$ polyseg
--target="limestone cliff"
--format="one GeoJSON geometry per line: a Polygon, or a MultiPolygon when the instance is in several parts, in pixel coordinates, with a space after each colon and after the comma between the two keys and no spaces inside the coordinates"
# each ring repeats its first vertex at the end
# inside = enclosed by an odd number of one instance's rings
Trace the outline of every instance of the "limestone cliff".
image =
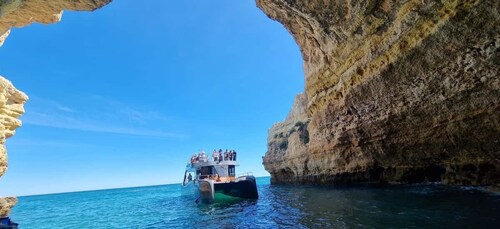
{"type": "Polygon", "coordinates": [[[36,22],[46,24],[54,23],[60,21],[64,10],[92,11],[106,5],[113,0],[53,0],[49,1],[37,0],[0,0],[0,46],[1,46],[9,34],[12,27],[23,27],[36,22]]]}
{"type": "Polygon", "coordinates": [[[307,154],[307,147],[309,140],[309,134],[307,128],[309,120],[306,113],[307,105],[307,100],[305,94],[299,94],[296,98],[294,104],[285,121],[276,124],[268,131],[268,152],[263,159],[267,170],[269,171],[268,165],[271,165],[278,161],[284,163],[286,160],[288,164],[287,170],[282,173],[278,173],[274,174],[273,179],[280,178],[280,177],[292,172],[292,170],[303,170],[304,163],[300,163],[296,164],[293,160],[288,159],[293,158],[301,157],[301,155],[307,154]]]}
{"type": "MultiPolygon", "coordinates": [[[[7,155],[5,147],[5,140],[15,134],[15,129],[21,126],[21,121],[17,119],[25,112],[23,107],[28,98],[25,94],[15,88],[11,82],[0,76],[0,177],[4,174],[7,169],[7,155]]],[[[9,197],[11,198],[0,198],[0,217],[5,216],[13,205],[17,202],[15,198],[9,197]]]]}
{"type": "Polygon", "coordinates": [[[299,124],[308,136],[308,141],[297,141],[296,127],[287,120],[271,128],[268,147],[263,163],[275,183],[423,182],[438,181],[449,184],[489,185],[500,183],[500,33],[499,0],[443,0],[439,1],[415,0],[368,0],[364,1],[350,0],[257,0],[257,5],[270,17],[282,23],[300,46],[304,62],[305,79],[306,121],[299,124]]]}
{"type": "Polygon", "coordinates": [[[0,177],[4,174],[7,168],[7,156],[4,144],[6,139],[14,135],[15,133],[15,129],[21,126],[21,121],[17,119],[25,112],[23,107],[28,98],[24,93],[18,90],[13,86],[11,82],[4,78],[0,76],[0,177]]]}
{"type": "Polygon", "coordinates": [[[5,198],[0,198],[0,217],[8,216],[10,212],[11,208],[17,204],[17,198],[13,197],[7,197],[5,198]]]}

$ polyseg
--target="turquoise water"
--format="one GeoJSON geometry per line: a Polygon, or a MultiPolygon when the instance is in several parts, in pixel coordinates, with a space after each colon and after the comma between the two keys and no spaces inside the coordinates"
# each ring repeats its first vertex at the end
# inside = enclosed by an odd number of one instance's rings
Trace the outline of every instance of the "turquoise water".
{"type": "Polygon", "coordinates": [[[11,217],[23,228],[284,228],[453,228],[498,228],[500,224],[500,196],[471,188],[457,187],[448,187],[436,185],[402,186],[361,186],[323,187],[280,185],[270,185],[268,177],[258,179],[258,187],[260,196],[259,200],[249,200],[226,198],[213,204],[196,204],[192,193],[181,190],[180,185],[168,185],[58,194],[20,197],[18,205],[14,208],[11,217]]]}

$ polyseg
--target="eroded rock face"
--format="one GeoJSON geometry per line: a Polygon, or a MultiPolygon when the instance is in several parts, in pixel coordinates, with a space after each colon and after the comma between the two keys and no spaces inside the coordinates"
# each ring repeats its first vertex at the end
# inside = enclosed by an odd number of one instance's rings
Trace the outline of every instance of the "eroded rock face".
{"type": "Polygon", "coordinates": [[[309,141],[309,134],[307,127],[309,120],[307,116],[307,100],[305,94],[299,94],[296,98],[294,104],[285,121],[276,124],[268,131],[268,151],[263,159],[266,170],[271,171],[275,169],[274,162],[278,161],[282,163],[287,162],[289,168],[281,173],[276,174],[271,178],[280,180],[276,177],[281,177],[291,175],[292,170],[303,170],[304,163],[295,163],[294,158],[301,157],[307,153],[307,145],[309,141]]]}
{"type": "Polygon", "coordinates": [[[0,198],[0,217],[8,216],[10,212],[11,208],[17,204],[17,198],[13,197],[7,197],[5,198],[0,198]]]}
{"type": "Polygon", "coordinates": [[[11,210],[17,203],[17,198],[15,197],[1,197],[0,200],[0,218],[6,217],[9,216],[11,210]]]}
{"type": "Polygon", "coordinates": [[[18,90],[13,86],[11,82],[4,78],[0,76],[0,177],[4,174],[7,168],[7,156],[5,148],[5,140],[15,134],[15,129],[21,126],[21,122],[18,118],[24,113],[24,105],[28,98],[24,93],[18,90]]]}
{"type": "Polygon", "coordinates": [[[9,34],[12,27],[23,27],[35,22],[45,24],[55,23],[60,21],[62,16],[63,10],[92,11],[106,5],[113,0],[53,0],[49,1],[33,0],[2,0],[0,3],[0,46],[1,46],[9,34]]]}
{"type": "MultiPolygon", "coordinates": [[[[28,98],[25,94],[14,87],[10,81],[0,76],[0,177],[7,171],[7,154],[5,144],[6,139],[14,135],[15,133],[15,129],[21,126],[21,122],[18,118],[24,113],[24,105],[28,98]]],[[[11,207],[17,203],[17,199],[12,197],[8,197],[6,198],[0,198],[0,217],[6,216],[9,212],[11,207]]]]}
{"type": "MultiPolygon", "coordinates": [[[[282,23],[290,32],[300,47],[303,56],[306,81],[305,92],[307,101],[306,116],[309,141],[299,145],[294,136],[274,135],[274,132],[288,132],[277,124],[270,130],[269,147],[264,159],[265,169],[271,173],[273,183],[294,183],[415,182],[438,181],[451,184],[487,185],[500,183],[500,21],[499,12],[500,2],[492,0],[393,1],[379,0],[358,1],[282,0],[257,0],[257,4],[266,14],[282,23]],[[276,142],[294,142],[293,148],[276,147],[276,142]]],[[[282,124],[291,130],[291,125],[282,124]]]]}

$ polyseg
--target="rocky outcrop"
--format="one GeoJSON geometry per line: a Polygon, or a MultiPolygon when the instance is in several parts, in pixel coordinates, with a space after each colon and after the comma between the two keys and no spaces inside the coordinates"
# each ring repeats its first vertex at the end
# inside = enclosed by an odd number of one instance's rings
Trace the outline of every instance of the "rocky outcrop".
{"type": "MultiPolygon", "coordinates": [[[[25,112],[23,107],[28,98],[25,94],[15,88],[11,82],[0,76],[0,177],[7,171],[7,153],[5,147],[5,140],[15,134],[15,129],[21,126],[21,122],[18,118],[25,112]]],[[[10,210],[11,207],[18,201],[12,197],[7,198],[0,198],[0,217],[6,216],[10,210]]]]}
{"type": "Polygon", "coordinates": [[[11,82],[4,78],[0,76],[0,177],[4,174],[7,168],[7,156],[5,148],[5,140],[15,134],[15,129],[21,126],[21,122],[18,118],[24,113],[24,105],[28,98],[24,93],[18,90],[13,86],[11,82]]]}
{"type": "Polygon", "coordinates": [[[307,146],[309,142],[309,134],[307,128],[309,121],[307,114],[307,100],[305,94],[299,94],[296,98],[293,106],[291,110],[284,121],[276,124],[268,131],[268,151],[265,157],[262,157],[267,170],[272,170],[267,166],[273,165],[275,161],[283,162],[287,161],[288,165],[287,170],[273,175],[273,179],[281,179],[292,174],[294,170],[304,170],[304,163],[300,163],[296,164],[295,161],[288,159],[300,157],[307,154],[307,146]]]}
{"type": "Polygon", "coordinates": [[[35,22],[45,24],[55,23],[60,21],[62,16],[63,10],[92,11],[106,5],[113,0],[53,0],[49,1],[33,0],[0,0],[0,47],[10,33],[10,29],[14,27],[23,27],[35,22]]]}
{"type": "Polygon", "coordinates": [[[433,1],[411,0],[399,1],[377,0],[360,1],[280,0],[257,0],[257,5],[270,17],[282,23],[292,35],[300,47],[304,61],[305,84],[306,116],[300,124],[309,141],[298,141],[296,127],[288,119],[271,127],[268,148],[263,163],[275,183],[288,183],[415,182],[438,181],[449,184],[487,185],[500,183],[500,18],[499,14],[500,2],[492,0],[449,0],[433,1]]]}
{"type": "Polygon", "coordinates": [[[17,204],[17,198],[13,197],[7,197],[5,198],[0,198],[0,217],[4,217],[9,215],[11,208],[17,204]]]}

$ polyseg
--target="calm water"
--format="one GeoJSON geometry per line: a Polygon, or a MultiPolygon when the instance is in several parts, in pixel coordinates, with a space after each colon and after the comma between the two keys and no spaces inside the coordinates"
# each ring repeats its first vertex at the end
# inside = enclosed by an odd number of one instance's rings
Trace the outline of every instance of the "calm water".
{"type": "Polygon", "coordinates": [[[20,197],[19,202],[10,216],[24,228],[202,228],[281,228],[285,227],[302,228],[500,228],[500,196],[483,192],[476,189],[435,185],[376,187],[372,186],[328,187],[296,186],[284,186],[270,185],[268,178],[258,178],[258,187],[260,196],[259,200],[247,200],[228,198],[213,204],[196,204],[192,194],[181,190],[180,185],[167,185],[60,194],[20,197]]]}

